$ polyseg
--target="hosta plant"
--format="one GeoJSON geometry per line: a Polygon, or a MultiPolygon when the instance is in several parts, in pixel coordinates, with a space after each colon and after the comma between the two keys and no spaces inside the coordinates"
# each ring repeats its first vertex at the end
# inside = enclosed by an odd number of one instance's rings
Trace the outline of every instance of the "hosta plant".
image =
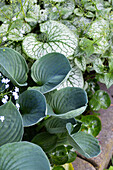
{"type": "Polygon", "coordinates": [[[96,138],[101,128],[101,123],[99,118],[95,115],[88,115],[91,111],[95,114],[101,109],[107,109],[110,104],[110,99],[107,93],[99,89],[98,81],[105,83],[108,89],[113,83],[113,79],[112,75],[113,69],[112,63],[113,49],[112,31],[113,27],[113,11],[112,7],[113,3],[111,0],[107,1],[101,0],[81,0],[44,0],[19,0],[5,1],[1,0],[0,5],[0,111],[0,130],[1,134],[0,141],[0,168],[8,170],[13,169],[46,169],[50,169],[50,165],[53,169],[60,168],[64,169],[63,164],[73,162],[76,157],[76,151],[88,158],[96,156],[100,153],[100,147],[96,138]]]}

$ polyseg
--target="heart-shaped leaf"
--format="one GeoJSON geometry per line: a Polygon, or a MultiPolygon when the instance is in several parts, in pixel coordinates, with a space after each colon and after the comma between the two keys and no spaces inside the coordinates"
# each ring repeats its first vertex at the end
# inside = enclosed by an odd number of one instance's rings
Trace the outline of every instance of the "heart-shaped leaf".
{"type": "Polygon", "coordinates": [[[14,50],[10,48],[0,48],[0,72],[2,72],[2,74],[10,79],[14,85],[21,86],[28,85],[24,82],[27,80],[27,76],[28,68],[27,64],[25,60],[22,56],[22,55],[17,52],[14,50]]]}
{"type": "MultiPolygon", "coordinates": [[[[96,138],[91,135],[87,134],[83,132],[80,132],[76,133],[71,135],[71,133],[69,137],[68,135],[68,141],[73,148],[81,154],[86,157],[89,158],[97,156],[100,152],[100,145],[99,147],[98,142],[96,138]]],[[[67,125],[67,130],[68,128],[68,123],[67,125]]]]}
{"type": "Polygon", "coordinates": [[[0,148],[0,169],[9,170],[15,169],[15,170],[19,169],[17,170],[41,170],[46,168],[46,170],[50,170],[50,164],[48,159],[46,155],[42,149],[38,146],[34,144],[27,142],[16,142],[14,143],[6,144],[1,147],[0,148]]]}
{"type": "Polygon", "coordinates": [[[41,57],[46,54],[54,52],[58,52],[63,54],[67,57],[68,57],[74,54],[74,51],[78,44],[78,39],[72,31],[70,31],[70,29],[63,24],[57,21],[54,21],[50,20],[44,23],[40,24],[40,30],[43,34],[38,38],[36,36],[38,35],[32,34],[27,35],[23,41],[23,49],[26,54],[30,57],[34,59],[40,58],[41,57]]]}
{"type": "Polygon", "coordinates": [[[46,113],[46,103],[45,98],[39,91],[33,90],[29,90],[25,91],[21,94],[20,95],[18,101],[18,102],[20,106],[20,111],[22,115],[23,121],[24,126],[31,126],[37,123],[43,118],[45,117],[46,113]]]}
{"type": "Polygon", "coordinates": [[[111,102],[109,95],[108,96],[107,92],[100,90],[99,90],[95,92],[89,103],[90,106],[92,110],[98,111],[99,110],[102,108],[102,109],[106,109],[110,106],[111,102]]]}
{"type": "Polygon", "coordinates": [[[46,95],[48,104],[50,105],[54,112],[53,116],[57,116],[61,118],[66,119],[73,118],[83,113],[85,110],[87,106],[87,97],[86,93],[83,89],[75,87],[67,87],[62,89],[46,95]]]}
{"type": "Polygon", "coordinates": [[[59,53],[50,53],[37,60],[33,65],[31,69],[31,75],[33,79],[37,84],[37,87],[34,87],[32,88],[40,91],[43,93],[46,93],[56,88],[66,77],[69,72],[70,72],[71,68],[69,62],[65,56],[59,53]]]}
{"type": "Polygon", "coordinates": [[[5,104],[0,106],[0,118],[1,116],[0,123],[0,146],[7,143],[16,142],[21,140],[23,135],[23,125],[22,118],[19,112],[14,104],[10,101],[9,102],[5,104]]]}

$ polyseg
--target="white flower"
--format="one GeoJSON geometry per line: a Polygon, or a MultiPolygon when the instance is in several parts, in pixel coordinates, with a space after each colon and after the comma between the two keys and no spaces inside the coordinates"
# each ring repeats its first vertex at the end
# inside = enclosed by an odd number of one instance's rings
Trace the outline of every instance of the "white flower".
{"type": "Polygon", "coordinates": [[[10,81],[7,77],[5,80],[6,84],[10,82],[10,81]]]}
{"type": "Polygon", "coordinates": [[[19,111],[20,106],[17,102],[16,105],[16,106],[19,111]]]}
{"type": "Polygon", "coordinates": [[[2,74],[0,72],[0,77],[2,77],[2,74]]]}
{"type": "Polygon", "coordinates": [[[12,94],[14,97],[16,101],[19,97],[19,95],[15,92],[13,92],[12,94]]]}
{"type": "Polygon", "coordinates": [[[23,37],[23,34],[20,33],[19,36],[22,37],[23,37]]]}
{"type": "Polygon", "coordinates": [[[6,90],[9,86],[9,84],[6,84],[5,87],[6,90]]]}
{"type": "Polygon", "coordinates": [[[8,84],[7,83],[11,81],[7,78],[5,79],[4,77],[2,80],[2,83],[8,84]]]}
{"type": "Polygon", "coordinates": [[[15,92],[19,92],[19,88],[17,87],[15,87],[15,92]]]}
{"type": "Polygon", "coordinates": [[[1,123],[2,122],[5,120],[4,116],[0,116],[1,123]]]}
{"type": "Polygon", "coordinates": [[[3,41],[6,41],[7,39],[7,37],[3,37],[3,41]]]}
{"type": "Polygon", "coordinates": [[[3,104],[7,103],[7,100],[5,98],[2,98],[2,103],[5,103],[3,104]]]}
{"type": "Polygon", "coordinates": [[[16,16],[11,19],[14,21],[17,19],[16,16]]]}
{"type": "Polygon", "coordinates": [[[8,96],[6,95],[4,95],[4,97],[7,101],[8,100],[8,96]]]}

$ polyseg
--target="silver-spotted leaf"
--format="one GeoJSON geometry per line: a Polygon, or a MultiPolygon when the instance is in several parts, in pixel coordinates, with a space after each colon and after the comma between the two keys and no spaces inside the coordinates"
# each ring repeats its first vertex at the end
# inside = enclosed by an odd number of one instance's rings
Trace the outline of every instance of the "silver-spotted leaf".
{"type": "Polygon", "coordinates": [[[10,48],[0,48],[0,72],[2,72],[2,74],[11,80],[14,85],[21,86],[27,85],[26,82],[27,78],[28,68],[27,64],[24,58],[21,54],[14,50],[10,48]]]}

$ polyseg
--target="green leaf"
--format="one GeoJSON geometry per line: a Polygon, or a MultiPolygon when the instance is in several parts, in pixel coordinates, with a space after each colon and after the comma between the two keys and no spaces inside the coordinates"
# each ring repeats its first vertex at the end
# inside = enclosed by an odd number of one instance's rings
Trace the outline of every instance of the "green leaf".
{"type": "Polygon", "coordinates": [[[75,8],[74,13],[75,15],[79,16],[83,16],[84,12],[78,8],[75,8]]]}
{"type": "Polygon", "coordinates": [[[60,118],[67,119],[75,117],[83,113],[85,110],[87,106],[87,97],[86,93],[83,89],[75,87],[67,87],[65,88],[64,88],[60,90],[56,91],[53,93],[49,94],[45,97],[47,97],[47,103],[50,105],[54,112],[53,116],[56,116],[60,118]]]}
{"type": "Polygon", "coordinates": [[[84,84],[84,81],[82,72],[80,68],[79,69],[80,65],[79,64],[79,68],[75,63],[75,62],[71,60],[70,63],[70,64],[72,68],[68,78],[66,78],[68,79],[61,83],[61,85],[57,88],[59,89],[67,87],[78,87],[83,88],[84,84]]]}
{"type": "Polygon", "coordinates": [[[33,79],[37,84],[37,86],[31,88],[41,91],[42,93],[46,93],[55,89],[66,77],[69,72],[70,72],[71,68],[69,64],[69,62],[65,56],[59,53],[51,53],[42,57],[36,61],[33,65],[31,69],[31,76],[33,79]]]}
{"type": "Polygon", "coordinates": [[[110,72],[113,72],[113,53],[112,53],[109,60],[109,64],[110,72]]]}
{"type": "Polygon", "coordinates": [[[60,166],[56,166],[51,169],[53,170],[65,170],[65,168],[64,167],[59,165],[60,166]]]}
{"type": "Polygon", "coordinates": [[[56,151],[52,151],[54,152],[50,155],[52,160],[53,164],[58,165],[62,165],[66,163],[67,163],[68,159],[67,151],[65,147],[66,146],[61,145],[63,146],[59,146],[54,150],[56,151]]]}
{"type": "Polygon", "coordinates": [[[104,66],[102,60],[99,58],[95,59],[95,60],[93,64],[93,67],[96,72],[102,74],[104,70],[104,66]]]}
{"type": "Polygon", "coordinates": [[[85,57],[81,56],[83,57],[78,57],[80,58],[76,57],[74,60],[75,64],[83,71],[87,70],[86,69],[86,62],[85,57]]]}
{"type": "Polygon", "coordinates": [[[8,31],[8,39],[14,41],[20,41],[24,39],[24,35],[22,35],[28,33],[32,30],[31,29],[30,25],[29,25],[22,20],[20,19],[18,19],[14,21],[13,22],[9,28],[10,28],[8,31]]]}
{"type": "Polygon", "coordinates": [[[112,87],[110,86],[113,85],[113,73],[111,72],[109,73],[104,74],[105,83],[107,87],[108,88],[112,87]]]}
{"type": "Polygon", "coordinates": [[[102,109],[106,109],[110,106],[111,102],[109,95],[108,96],[107,92],[101,90],[97,90],[94,94],[90,101],[89,100],[89,104],[92,110],[97,111],[99,111],[102,107],[102,109]]]}
{"type": "Polygon", "coordinates": [[[23,42],[23,49],[26,54],[30,57],[34,59],[37,59],[41,57],[46,54],[54,52],[58,52],[63,54],[67,57],[68,57],[74,54],[74,51],[78,44],[78,39],[72,31],[70,31],[70,29],[63,24],[57,21],[53,21],[51,20],[44,23],[40,24],[40,30],[43,34],[40,35],[41,38],[36,38],[37,35],[33,34],[28,34],[30,35],[26,36],[23,42]]]}
{"type": "Polygon", "coordinates": [[[26,82],[27,78],[28,67],[26,62],[24,58],[17,52],[14,50],[10,48],[0,48],[0,72],[2,72],[2,74],[10,79],[14,85],[20,86],[24,86],[28,84],[24,83],[26,82]]]}
{"type": "Polygon", "coordinates": [[[45,98],[39,91],[33,90],[27,90],[25,91],[21,94],[20,95],[18,101],[18,102],[20,106],[20,111],[22,115],[23,121],[23,123],[25,127],[34,125],[34,124],[38,123],[41,119],[45,117],[46,113],[46,103],[45,98]]]}
{"type": "Polygon", "coordinates": [[[69,163],[74,162],[77,156],[77,154],[75,152],[71,151],[69,151],[68,156],[68,162],[66,163],[69,163]]]}
{"type": "Polygon", "coordinates": [[[32,143],[34,143],[40,146],[45,152],[49,152],[53,150],[54,148],[55,150],[57,140],[57,136],[53,134],[51,134],[47,132],[42,132],[40,133],[39,133],[32,139],[32,143]]]}
{"type": "Polygon", "coordinates": [[[36,170],[36,169],[38,170],[45,169],[46,166],[46,170],[50,170],[50,164],[48,159],[46,155],[42,149],[38,146],[34,144],[27,142],[16,142],[14,143],[6,144],[1,147],[0,148],[0,169],[9,170],[15,169],[15,170],[19,169],[18,170],[36,170]]]}
{"type": "Polygon", "coordinates": [[[86,116],[82,116],[82,119],[81,120],[83,124],[82,125],[81,130],[85,132],[86,133],[93,135],[95,137],[98,135],[101,129],[101,123],[100,119],[96,116],[92,115],[88,115],[86,116]]]}
{"type": "Polygon", "coordinates": [[[5,104],[0,106],[0,118],[1,116],[5,119],[4,120],[0,119],[0,146],[6,144],[6,143],[17,142],[21,140],[23,135],[23,125],[22,118],[19,112],[16,107],[11,101],[10,101],[5,104]]]}
{"type": "Polygon", "coordinates": [[[68,142],[72,145],[75,150],[84,156],[88,158],[94,157],[98,155],[100,152],[100,145],[99,147],[98,142],[96,138],[91,135],[87,134],[83,132],[79,132],[74,134],[73,134],[69,136],[68,137],[68,142]]]}

